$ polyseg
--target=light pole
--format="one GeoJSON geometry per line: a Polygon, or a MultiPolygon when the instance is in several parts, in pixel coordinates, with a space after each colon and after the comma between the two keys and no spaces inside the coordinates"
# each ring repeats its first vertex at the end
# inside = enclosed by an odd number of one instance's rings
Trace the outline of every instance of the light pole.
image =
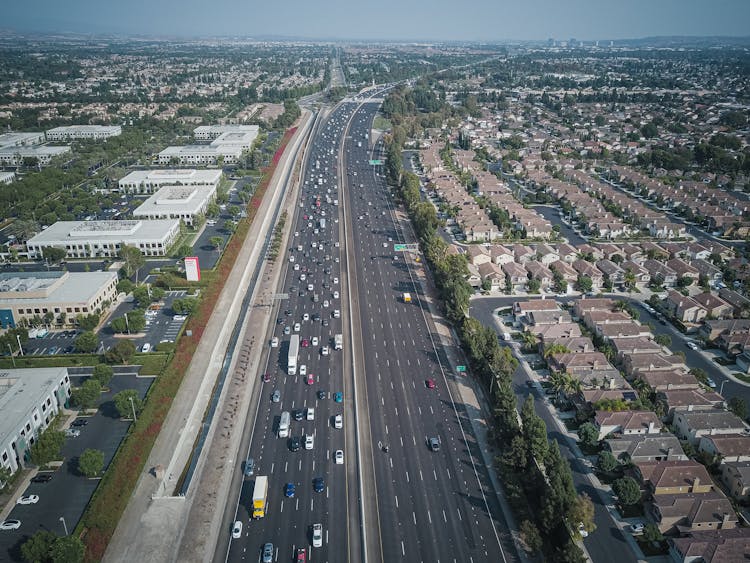
{"type": "Polygon", "coordinates": [[[61,516],[58,520],[62,522],[65,534],[65,536],[67,536],[69,535],[65,520],[63,516],[61,516]]]}
{"type": "Polygon", "coordinates": [[[22,357],[24,355],[20,339],[20,335],[18,334],[16,334],[17,341],[19,346],[19,352],[22,357]]]}
{"type": "Polygon", "coordinates": [[[134,406],[134,402],[132,396],[128,398],[130,399],[129,400],[131,405],[133,416],[134,422],[137,422],[137,418],[136,413],[134,406]]]}
{"type": "Polygon", "coordinates": [[[723,388],[725,384],[730,380],[726,379],[721,383],[721,384],[719,392],[720,393],[718,394],[723,396],[723,388]]]}
{"type": "Polygon", "coordinates": [[[10,343],[8,343],[9,350],[12,361],[12,363],[14,368],[16,367],[15,360],[12,349],[10,343]]]}

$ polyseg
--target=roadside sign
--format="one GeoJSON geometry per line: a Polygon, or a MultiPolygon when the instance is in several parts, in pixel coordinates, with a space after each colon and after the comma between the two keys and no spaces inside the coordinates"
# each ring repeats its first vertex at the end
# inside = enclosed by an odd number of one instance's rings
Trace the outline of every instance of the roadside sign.
{"type": "Polygon", "coordinates": [[[289,299],[289,294],[287,293],[277,293],[279,294],[274,294],[272,297],[272,299],[277,300],[284,300],[289,299]]]}
{"type": "Polygon", "coordinates": [[[419,244],[408,244],[398,243],[393,245],[393,250],[396,252],[419,252],[419,244]]]}
{"type": "Polygon", "coordinates": [[[464,365],[459,365],[457,366],[456,367],[456,371],[460,373],[466,372],[466,366],[464,365]]]}
{"type": "Polygon", "coordinates": [[[406,250],[406,244],[394,244],[394,251],[398,251],[397,252],[406,250]]]}
{"type": "Polygon", "coordinates": [[[371,159],[373,160],[369,160],[369,164],[374,166],[379,165],[384,165],[383,160],[377,159],[371,159]]]}

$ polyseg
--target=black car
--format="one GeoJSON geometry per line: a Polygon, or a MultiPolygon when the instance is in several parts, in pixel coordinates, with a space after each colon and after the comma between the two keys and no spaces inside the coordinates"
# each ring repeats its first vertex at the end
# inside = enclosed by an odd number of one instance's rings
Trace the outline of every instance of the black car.
{"type": "Polygon", "coordinates": [[[78,427],[89,425],[88,424],[89,421],[86,419],[81,418],[74,420],[71,424],[71,426],[78,427]]]}
{"type": "Polygon", "coordinates": [[[322,493],[325,489],[325,482],[324,478],[320,477],[317,477],[313,479],[313,487],[315,492],[318,493],[322,493]]]}
{"type": "Polygon", "coordinates": [[[52,480],[52,474],[46,473],[40,473],[33,477],[31,480],[32,483],[46,483],[52,480]]]}
{"type": "Polygon", "coordinates": [[[293,414],[294,418],[294,420],[299,421],[300,421],[304,420],[305,416],[305,412],[302,410],[295,410],[293,414]]]}
{"type": "Polygon", "coordinates": [[[290,451],[295,452],[299,451],[301,448],[301,439],[298,437],[292,437],[289,441],[289,447],[290,451]]]}
{"type": "Polygon", "coordinates": [[[326,397],[327,393],[326,391],[321,389],[317,392],[317,396],[319,400],[324,400],[326,397]]]}

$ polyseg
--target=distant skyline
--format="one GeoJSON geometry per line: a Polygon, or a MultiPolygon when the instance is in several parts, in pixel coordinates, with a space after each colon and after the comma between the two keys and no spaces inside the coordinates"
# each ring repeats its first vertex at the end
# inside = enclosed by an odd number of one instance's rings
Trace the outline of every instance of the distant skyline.
{"type": "Polygon", "coordinates": [[[5,3],[0,28],[26,32],[84,33],[184,37],[232,36],[249,37],[272,36],[347,40],[482,41],[568,39],[589,40],[630,39],[655,36],[750,36],[750,0],[476,0],[465,2],[442,0],[383,0],[371,3],[354,0],[290,0],[269,2],[244,0],[35,0],[26,1],[10,0],[5,3]]]}

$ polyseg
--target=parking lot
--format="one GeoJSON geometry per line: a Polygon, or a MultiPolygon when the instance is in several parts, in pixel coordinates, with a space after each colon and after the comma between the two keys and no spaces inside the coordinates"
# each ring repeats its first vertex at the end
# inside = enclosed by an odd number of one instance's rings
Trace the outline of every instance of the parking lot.
{"type": "MultiPolygon", "coordinates": [[[[100,407],[94,416],[86,417],[86,426],[75,426],[81,433],[76,437],[67,437],[62,449],[63,463],[57,470],[41,473],[51,475],[51,481],[43,483],[28,483],[20,489],[18,495],[38,495],[38,503],[27,505],[13,505],[9,514],[4,514],[4,519],[16,519],[21,521],[21,527],[17,530],[0,532],[0,561],[22,561],[20,545],[39,530],[48,530],[60,536],[64,534],[62,518],[70,533],[75,528],[99,482],[99,479],[89,479],[78,473],[77,465],[78,456],[86,449],[95,449],[104,452],[104,468],[108,466],[127,431],[131,420],[121,420],[114,406],[113,396],[124,389],[136,389],[140,397],[144,397],[153,379],[131,375],[115,375],[110,382],[108,391],[101,394],[100,407]]],[[[78,387],[85,378],[71,375],[71,384],[78,387]]]]}

